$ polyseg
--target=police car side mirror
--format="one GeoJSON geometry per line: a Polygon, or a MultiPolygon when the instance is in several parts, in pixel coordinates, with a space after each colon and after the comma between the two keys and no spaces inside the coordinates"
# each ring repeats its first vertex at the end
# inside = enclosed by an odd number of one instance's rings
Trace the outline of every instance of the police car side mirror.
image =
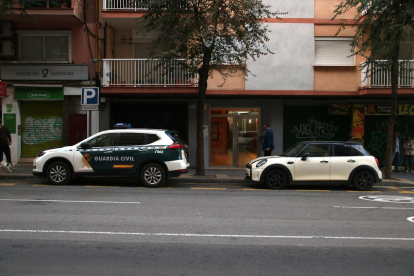
{"type": "Polygon", "coordinates": [[[91,144],[88,142],[83,142],[85,143],[81,143],[80,146],[81,149],[88,149],[92,148],[91,144]]]}
{"type": "Polygon", "coordinates": [[[309,153],[305,153],[302,157],[301,159],[302,161],[306,161],[309,155],[309,153]]]}

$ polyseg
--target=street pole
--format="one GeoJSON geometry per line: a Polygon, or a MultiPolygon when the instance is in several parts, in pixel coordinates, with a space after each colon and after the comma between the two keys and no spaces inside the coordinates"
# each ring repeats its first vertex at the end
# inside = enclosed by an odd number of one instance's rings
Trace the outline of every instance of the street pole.
{"type": "MultiPolygon", "coordinates": [[[[92,121],[92,117],[91,119],[92,111],[90,110],[88,110],[88,137],[92,135],[92,125],[91,127],[92,121]]],[[[101,60],[99,59],[91,59],[90,70],[90,82],[89,86],[92,87],[93,69],[94,63],[98,62],[101,60]]]]}

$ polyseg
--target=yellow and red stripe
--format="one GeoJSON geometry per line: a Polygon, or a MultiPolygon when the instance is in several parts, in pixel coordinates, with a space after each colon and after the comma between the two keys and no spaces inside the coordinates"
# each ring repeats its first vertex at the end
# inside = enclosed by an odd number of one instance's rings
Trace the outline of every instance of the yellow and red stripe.
{"type": "Polygon", "coordinates": [[[113,167],[115,169],[130,169],[135,165],[125,164],[114,164],[113,167]]]}

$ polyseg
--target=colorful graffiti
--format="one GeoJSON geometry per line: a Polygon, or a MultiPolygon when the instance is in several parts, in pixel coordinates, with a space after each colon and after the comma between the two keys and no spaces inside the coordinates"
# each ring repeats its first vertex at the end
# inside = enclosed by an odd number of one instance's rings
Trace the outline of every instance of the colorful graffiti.
{"type": "Polygon", "coordinates": [[[25,130],[22,137],[25,144],[32,145],[42,143],[53,140],[62,140],[62,117],[51,117],[47,119],[36,118],[30,117],[25,118],[25,130]]]}
{"type": "Polygon", "coordinates": [[[294,126],[291,132],[295,134],[296,138],[305,139],[330,139],[334,137],[338,129],[334,124],[334,122],[329,122],[331,123],[319,121],[313,117],[308,118],[306,123],[299,124],[298,126],[294,126]]]}

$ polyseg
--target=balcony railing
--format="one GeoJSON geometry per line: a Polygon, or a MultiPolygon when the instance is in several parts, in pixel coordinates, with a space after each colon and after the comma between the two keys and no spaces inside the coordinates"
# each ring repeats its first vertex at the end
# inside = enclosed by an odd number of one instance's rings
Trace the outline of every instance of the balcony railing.
{"type": "Polygon", "coordinates": [[[148,0],[103,0],[103,10],[135,10],[133,11],[140,10],[146,10],[145,6],[148,2],[148,0]]]}
{"type": "Polygon", "coordinates": [[[103,59],[103,81],[102,85],[107,87],[112,86],[165,86],[196,86],[198,83],[198,74],[194,73],[189,73],[184,67],[186,60],[184,59],[177,59],[170,61],[168,65],[165,62],[158,59],[103,59]]]}
{"type": "MultiPolygon", "coordinates": [[[[386,64],[386,61],[380,61],[377,61],[378,65],[371,64],[364,68],[361,73],[362,87],[391,87],[391,74],[390,70],[381,66],[382,63],[386,64]]],[[[398,87],[414,87],[414,59],[409,61],[400,61],[398,83],[398,87]]]]}

